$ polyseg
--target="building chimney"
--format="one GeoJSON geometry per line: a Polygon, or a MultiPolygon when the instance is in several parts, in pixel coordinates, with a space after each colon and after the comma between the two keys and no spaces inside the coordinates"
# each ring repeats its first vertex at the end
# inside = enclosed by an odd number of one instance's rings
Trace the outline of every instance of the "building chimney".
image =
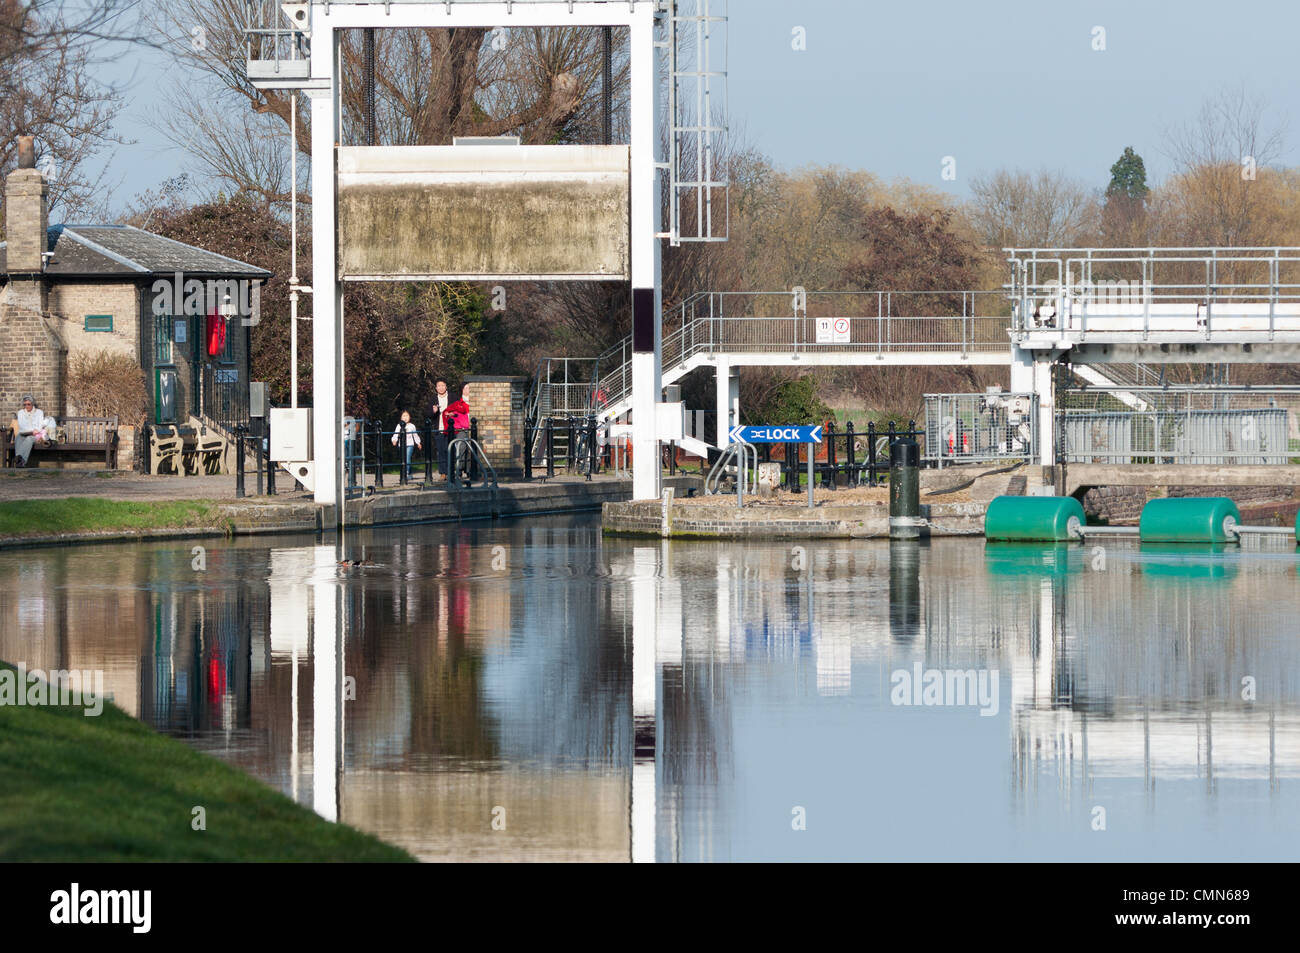
{"type": "Polygon", "coordinates": [[[5,227],[6,253],[6,268],[9,277],[8,300],[17,305],[44,312],[46,304],[46,286],[43,278],[44,258],[48,242],[48,187],[41,172],[35,168],[35,155],[32,137],[23,135],[19,140],[19,167],[10,173],[5,185],[6,220],[5,227]]]}

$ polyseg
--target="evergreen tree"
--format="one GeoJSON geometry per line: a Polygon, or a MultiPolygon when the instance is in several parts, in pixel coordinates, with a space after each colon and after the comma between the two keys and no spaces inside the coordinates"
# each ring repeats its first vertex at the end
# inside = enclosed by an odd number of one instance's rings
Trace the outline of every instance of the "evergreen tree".
{"type": "Polygon", "coordinates": [[[1107,198],[1118,194],[1133,199],[1144,199],[1149,193],[1143,159],[1129,146],[1124,149],[1122,156],[1110,167],[1111,179],[1106,191],[1107,198]]]}

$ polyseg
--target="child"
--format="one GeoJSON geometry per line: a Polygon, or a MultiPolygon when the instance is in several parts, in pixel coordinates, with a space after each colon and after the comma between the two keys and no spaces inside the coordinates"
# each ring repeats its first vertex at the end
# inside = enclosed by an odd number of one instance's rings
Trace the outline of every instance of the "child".
{"type": "Polygon", "coordinates": [[[401,422],[395,430],[392,439],[392,444],[397,447],[400,437],[405,450],[403,457],[403,482],[410,482],[410,469],[414,450],[423,446],[417,429],[411,421],[409,411],[404,411],[401,415],[401,422]]]}

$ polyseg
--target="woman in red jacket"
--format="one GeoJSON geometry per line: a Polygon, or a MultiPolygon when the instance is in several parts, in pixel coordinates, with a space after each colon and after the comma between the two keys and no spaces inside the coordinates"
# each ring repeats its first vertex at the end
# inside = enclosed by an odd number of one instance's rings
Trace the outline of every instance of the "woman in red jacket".
{"type": "MultiPolygon", "coordinates": [[[[448,444],[463,432],[468,432],[470,425],[469,413],[470,409],[466,399],[468,387],[462,389],[461,398],[449,404],[443,412],[442,417],[448,444]]],[[[458,464],[459,454],[449,453],[450,461],[449,474],[458,464]]],[[[468,460],[468,454],[464,459],[468,460]]]]}

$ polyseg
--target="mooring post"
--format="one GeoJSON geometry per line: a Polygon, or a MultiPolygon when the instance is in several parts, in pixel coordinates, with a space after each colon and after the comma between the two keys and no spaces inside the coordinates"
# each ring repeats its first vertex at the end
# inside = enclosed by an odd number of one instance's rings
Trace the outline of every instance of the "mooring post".
{"type": "Polygon", "coordinates": [[[246,450],[244,435],[247,427],[241,422],[235,427],[236,459],[236,487],[235,494],[237,498],[243,498],[245,494],[245,459],[244,455],[246,450]]]}
{"type": "Polygon", "coordinates": [[[890,444],[890,498],[889,523],[891,539],[918,539],[923,522],[920,517],[919,490],[919,446],[912,438],[901,438],[890,444]]]}

